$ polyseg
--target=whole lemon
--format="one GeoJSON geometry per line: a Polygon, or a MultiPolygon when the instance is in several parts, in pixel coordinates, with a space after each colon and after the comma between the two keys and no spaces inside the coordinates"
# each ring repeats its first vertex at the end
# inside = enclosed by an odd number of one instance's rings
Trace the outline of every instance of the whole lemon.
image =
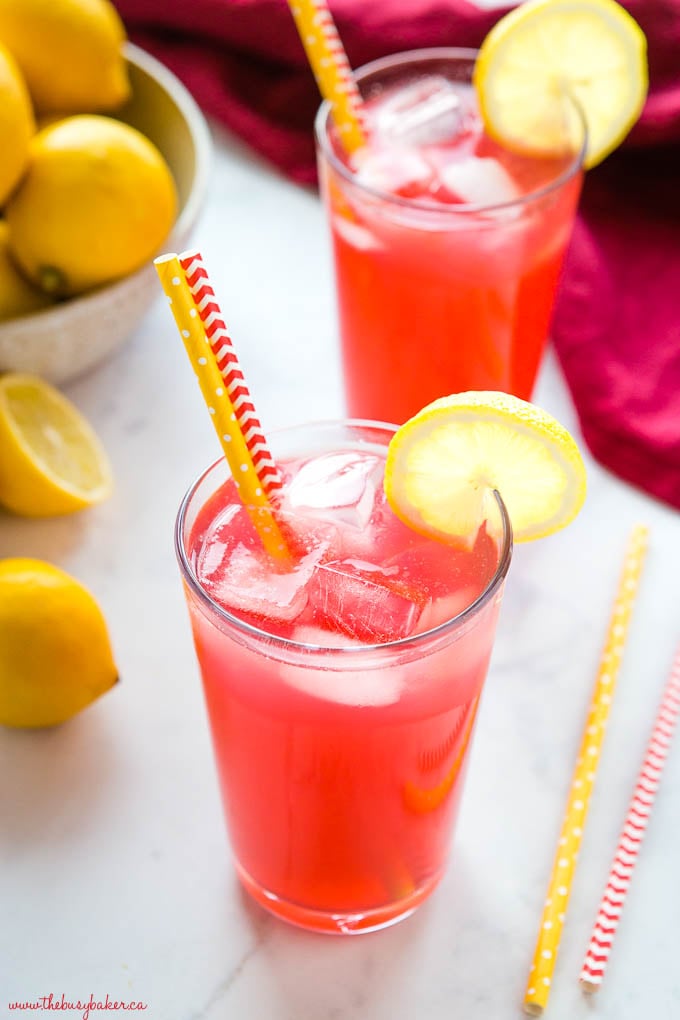
{"type": "Polygon", "coordinates": [[[112,687],[117,679],[106,623],[99,607],[91,593],[69,574],[44,561],[25,558],[0,559],[0,724],[13,727],[44,727],[58,724],[70,718],[112,687]]]}
{"type": "Polygon", "coordinates": [[[177,197],[174,179],[161,153],[141,132],[119,121],[98,114],[68,117],[38,132],[32,140],[28,169],[5,210],[9,230],[11,254],[27,275],[46,292],[61,296],[72,296],[131,273],[153,257],[169,233],[176,217],[177,197]]]}
{"type": "Polygon", "coordinates": [[[32,105],[24,79],[14,59],[4,46],[0,45],[0,151],[2,155],[0,162],[0,207],[4,203],[16,185],[28,162],[29,142],[35,131],[35,123],[32,105]]]}
{"type": "Polygon", "coordinates": [[[7,225],[4,221],[0,221],[0,322],[36,311],[52,304],[51,298],[41,290],[30,283],[17,269],[8,252],[8,230],[7,225]]]}
{"type": "Polygon", "coordinates": [[[130,87],[122,47],[125,37],[124,26],[114,6],[107,0],[0,0],[0,38],[11,52],[24,75],[36,111],[90,112],[115,109],[129,97],[130,87]]]}

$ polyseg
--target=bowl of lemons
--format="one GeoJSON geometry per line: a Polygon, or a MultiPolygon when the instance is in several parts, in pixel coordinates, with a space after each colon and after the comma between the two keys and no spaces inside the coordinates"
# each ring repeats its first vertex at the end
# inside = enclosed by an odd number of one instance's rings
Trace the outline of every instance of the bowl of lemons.
{"type": "Polygon", "coordinates": [[[190,94],[165,66],[126,39],[123,25],[110,0],[57,0],[48,6],[41,0],[0,0],[0,225],[0,372],[32,373],[59,385],[92,369],[129,340],[159,292],[152,260],[161,251],[182,249],[188,239],[205,197],[211,150],[210,134],[205,119],[190,94]]]}

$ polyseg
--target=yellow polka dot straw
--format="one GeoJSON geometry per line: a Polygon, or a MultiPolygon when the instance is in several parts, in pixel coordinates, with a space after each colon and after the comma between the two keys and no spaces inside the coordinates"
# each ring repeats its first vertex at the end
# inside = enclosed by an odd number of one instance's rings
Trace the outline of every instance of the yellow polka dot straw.
{"type": "Polygon", "coordinates": [[[279,559],[287,559],[289,552],[274,516],[271,503],[256,470],[245,438],[241,430],[234,407],[227,390],[177,254],[167,254],[155,259],[154,264],[197,379],[215,430],[244,504],[267,552],[279,559]]]}
{"type": "Polygon", "coordinates": [[[556,957],[563,927],[579,849],[611,704],[647,545],[648,528],[638,524],[630,535],[618,590],[612,611],[603,652],[601,657],[589,711],[578,754],[544,908],[524,1001],[524,1011],[533,1016],[541,1015],[548,1002],[556,957]]]}
{"type": "Polygon", "coordinates": [[[345,151],[350,154],[365,143],[365,137],[362,122],[362,101],[344,50],[325,0],[289,0],[289,5],[321,94],[330,104],[333,118],[345,151]]]}

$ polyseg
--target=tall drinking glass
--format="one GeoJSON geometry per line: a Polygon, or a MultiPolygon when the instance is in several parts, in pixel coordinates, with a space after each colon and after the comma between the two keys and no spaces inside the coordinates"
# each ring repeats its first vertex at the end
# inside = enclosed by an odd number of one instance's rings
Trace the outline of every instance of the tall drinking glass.
{"type": "Polygon", "coordinates": [[[327,102],[322,105],[315,120],[320,182],[331,229],[347,407],[350,415],[402,423],[430,401],[445,394],[472,389],[497,389],[530,399],[546,339],[559,275],[581,188],[585,125],[578,109],[566,96],[556,97],[550,111],[551,155],[541,159],[521,151],[509,151],[484,133],[471,80],[477,51],[456,49],[435,49],[401,53],[369,64],[355,73],[365,106],[368,145],[348,160],[339,144],[327,102]]]}
{"type": "Polygon", "coordinates": [[[267,560],[224,459],[215,462],[191,487],[181,505],[176,524],[176,546],[201,674],[231,846],[240,881],[258,902],[285,920],[319,931],[352,933],[377,929],[408,915],[433,890],[444,870],[462,790],[472,734],[489,661],[512,544],[511,529],[502,499],[494,493],[485,518],[473,532],[446,544],[423,537],[396,520],[385,499],[382,483],[385,453],[395,427],[371,422],[317,423],[273,433],[269,442],[286,484],[276,516],[294,554],[294,567],[267,560]]]}

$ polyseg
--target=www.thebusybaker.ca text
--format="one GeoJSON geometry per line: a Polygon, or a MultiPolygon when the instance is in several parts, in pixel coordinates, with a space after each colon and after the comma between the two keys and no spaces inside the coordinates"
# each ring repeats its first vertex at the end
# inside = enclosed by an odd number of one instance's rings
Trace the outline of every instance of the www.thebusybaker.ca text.
{"type": "Polygon", "coordinates": [[[57,997],[52,993],[32,1001],[21,1002],[17,1001],[8,1004],[10,1010],[23,1011],[53,1010],[79,1012],[83,1020],[89,1020],[91,1013],[95,1011],[139,1011],[147,1009],[147,1004],[143,1002],[134,1000],[129,1001],[110,999],[108,993],[104,999],[96,999],[91,994],[88,1000],[68,1000],[62,992],[61,997],[57,997]]]}

